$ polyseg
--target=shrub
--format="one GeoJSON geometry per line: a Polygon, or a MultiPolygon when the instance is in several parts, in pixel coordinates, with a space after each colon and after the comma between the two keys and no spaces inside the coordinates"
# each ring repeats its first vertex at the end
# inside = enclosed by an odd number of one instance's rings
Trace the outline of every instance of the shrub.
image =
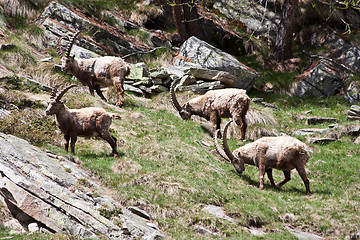
{"type": "Polygon", "coordinates": [[[33,144],[44,143],[54,143],[54,139],[56,139],[60,136],[57,136],[56,131],[57,129],[53,119],[45,117],[43,114],[38,111],[28,110],[22,111],[13,111],[8,117],[4,118],[0,118],[0,131],[6,134],[10,134],[24,139],[28,141],[33,144]]]}

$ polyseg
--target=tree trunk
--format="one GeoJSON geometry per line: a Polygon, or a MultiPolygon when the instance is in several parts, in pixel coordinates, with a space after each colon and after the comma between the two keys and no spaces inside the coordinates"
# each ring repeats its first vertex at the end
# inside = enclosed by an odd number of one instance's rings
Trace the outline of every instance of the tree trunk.
{"type": "Polygon", "coordinates": [[[202,40],[202,32],[199,21],[199,16],[197,12],[196,5],[190,0],[174,0],[175,4],[173,6],[173,16],[174,20],[177,30],[183,41],[187,39],[192,36],[195,36],[202,40]]]}
{"type": "Polygon", "coordinates": [[[285,0],[283,10],[282,19],[279,27],[278,34],[276,39],[274,53],[275,51],[275,58],[277,62],[282,63],[287,59],[292,58],[292,46],[293,36],[295,25],[296,19],[296,15],[298,8],[298,0],[285,0]]]}

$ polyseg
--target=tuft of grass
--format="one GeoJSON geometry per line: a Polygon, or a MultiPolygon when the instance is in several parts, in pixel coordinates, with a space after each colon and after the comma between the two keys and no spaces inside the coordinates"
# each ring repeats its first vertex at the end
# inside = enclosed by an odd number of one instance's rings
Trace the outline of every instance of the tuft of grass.
{"type": "Polygon", "coordinates": [[[56,132],[56,128],[54,120],[48,118],[43,115],[42,111],[25,111],[12,111],[10,116],[4,118],[0,118],[0,131],[4,133],[13,135],[27,140],[33,144],[44,143],[54,143],[54,139],[58,139],[56,132]]]}

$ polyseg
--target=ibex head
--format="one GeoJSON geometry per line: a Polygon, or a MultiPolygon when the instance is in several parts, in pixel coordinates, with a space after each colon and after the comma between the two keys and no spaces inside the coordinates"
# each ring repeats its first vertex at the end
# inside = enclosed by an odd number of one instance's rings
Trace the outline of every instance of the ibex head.
{"type": "Polygon", "coordinates": [[[177,80],[174,80],[170,87],[171,99],[174,107],[178,110],[179,114],[183,120],[186,120],[190,119],[191,115],[192,115],[189,111],[190,106],[189,106],[188,102],[187,104],[186,102],[182,108],[177,100],[175,92],[175,88],[177,84],[179,81],[179,79],[175,79],[177,80]]]}
{"type": "Polygon", "coordinates": [[[78,86],[74,84],[64,88],[57,96],[56,94],[58,86],[58,85],[54,87],[51,93],[51,96],[48,107],[47,108],[45,111],[46,115],[52,115],[57,113],[64,107],[65,101],[60,101],[63,96],[70,88],[78,86]]]}
{"type": "Polygon", "coordinates": [[[60,37],[58,41],[57,50],[58,53],[61,58],[62,65],[61,66],[62,71],[68,72],[72,65],[73,66],[75,59],[75,57],[74,56],[70,56],[70,53],[73,45],[76,38],[80,33],[80,31],[79,31],[75,33],[75,35],[70,39],[70,43],[68,46],[66,50],[66,53],[64,54],[61,48],[61,42],[63,38],[64,37],[60,37]]]}

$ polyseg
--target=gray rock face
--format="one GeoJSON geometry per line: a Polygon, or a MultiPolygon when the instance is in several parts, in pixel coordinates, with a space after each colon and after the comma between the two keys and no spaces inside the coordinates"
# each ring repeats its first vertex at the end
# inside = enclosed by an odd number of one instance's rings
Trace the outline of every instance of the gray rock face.
{"type": "Polygon", "coordinates": [[[346,91],[344,95],[344,97],[347,102],[352,105],[356,104],[360,102],[360,82],[351,82],[346,91]]]}
{"type": "Polygon", "coordinates": [[[225,71],[233,75],[235,79],[234,87],[239,88],[248,89],[253,81],[257,75],[256,71],[248,67],[241,63],[236,59],[234,57],[195,37],[191,37],[185,41],[181,47],[179,52],[180,56],[173,62],[175,66],[189,67],[202,68],[225,71]]]}
{"type": "Polygon", "coordinates": [[[359,49],[352,45],[348,43],[339,37],[335,35],[333,35],[333,36],[327,39],[326,43],[336,50],[332,57],[333,58],[342,63],[356,72],[360,72],[360,49],[359,49]]]}
{"type": "Polygon", "coordinates": [[[215,2],[213,7],[229,18],[231,19],[235,19],[243,23],[249,33],[255,32],[257,34],[268,38],[274,41],[277,33],[277,27],[280,22],[281,18],[281,12],[277,12],[271,8],[272,1],[267,2],[263,4],[271,3],[265,7],[257,2],[250,0],[240,1],[242,0],[221,0],[215,2]]]}
{"type": "Polygon", "coordinates": [[[293,84],[290,91],[292,94],[301,97],[305,97],[309,96],[312,97],[316,97],[331,96],[337,94],[341,89],[344,83],[343,77],[345,74],[338,68],[325,60],[321,60],[320,62],[314,63],[312,67],[305,71],[302,75],[298,76],[299,81],[293,84]]]}
{"type": "Polygon", "coordinates": [[[77,41],[76,44],[88,45],[86,48],[103,56],[105,51],[122,54],[125,54],[141,50],[139,47],[134,45],[128,41],[119,33],[118,34],[114,28],[111,32],[100,25],[93,22],[57,2],[51,2],[37,20],[36,24],[41,26],[46,30],[45,34],[51,47],[56,46],[58,37],[69,35],[69,29],[73,29],[73,31],[86,31],[97,42],[106,44],[107,49],[100,48],[99,46],[86,42],[77,41]]]}
{"type": "Polygon", "coordinates": [[[95,238],[102,235],[112,239],[136,239],[140,238],[153,239],[164,237],[160,232],[148,226],[142,218],[133,214],[128,210],[121,206],[107,194],[103,186],[93,180],[92,176],[81,169],[74,163],[65,158],[44,152],[23,140],[13,136],[0,133],[0,203],[4,204],[13,217],[6,222],[16,221],[29,230],[47,232],[53,233],[60,232],[78,236],[82,238],[95,238]],[[123,225],[116,224],[99,213],[104,209],[112,210],[117,209],[123,225]]]}

